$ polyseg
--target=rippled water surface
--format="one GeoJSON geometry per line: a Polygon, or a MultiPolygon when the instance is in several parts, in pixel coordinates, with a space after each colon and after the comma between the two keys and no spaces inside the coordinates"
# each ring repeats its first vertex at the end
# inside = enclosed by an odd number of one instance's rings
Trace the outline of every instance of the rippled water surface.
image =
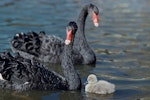
{"type": "MultiPolygon", "coordinates": [[[[88,17],[86,23],[86,35],[88,42],[95,52],[97,57],[97,61],[95,66],[78,65],[76,67],[81,77],[83,86],[81,91],[28,91],[21,93],[17,93],[13,91],[4,90],[0,90],[0,100],[51,100],[49,99],[58,100],[122,100],[150,100],[150,60],[150,8],[150,0],[85,0],[1,0],[0,5],[0,52],[7,51],[11,51],[9,41],[16,33],[21,32],[35,31],[36,32],[43,30],[48,34],[53,34],[65,38],[65,27],[70,20],[76,20],[83,5],[90,3],[90,1],[98,6],[100,10],[100,26],[96,29],[92,24],[91,19],[92,18],[88,17]],[[104,79],[116,84],[116,91],[114,94],[106,95],[86,94],[84,91],[84,86],[87,76],[91,73],[95,73],[98,77],[98,79],[104,79]]],[[[54,65],[56,70],[60,70],[60,65],[54,65]]]]}

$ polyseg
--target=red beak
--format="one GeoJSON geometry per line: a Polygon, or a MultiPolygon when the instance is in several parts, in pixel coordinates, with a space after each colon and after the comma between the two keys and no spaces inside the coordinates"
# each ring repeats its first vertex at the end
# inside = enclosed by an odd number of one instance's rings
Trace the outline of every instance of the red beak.
{"type": "Polygon", "coordinates": [[[93,22],[96,27],[100,26],[99,25],[98,15],[93,12],[92,19],[93,22]]]}
{"type": "Polygon", "coordinates": [[[68,31],[68,29],[66,29],[66,38],[65,43],[66,45],[70,44],[72,37],[72,30],[68,31]]]}
{"type": "Polygon", "coordinates": [[[66,29],[66,40],[71,40],[72,38],[72,30],[68,31],[68,29],[66,29]]]}

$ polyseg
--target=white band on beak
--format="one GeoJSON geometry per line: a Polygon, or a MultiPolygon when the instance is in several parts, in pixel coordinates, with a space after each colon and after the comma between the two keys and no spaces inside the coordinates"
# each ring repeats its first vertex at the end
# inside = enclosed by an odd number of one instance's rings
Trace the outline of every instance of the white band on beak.
{"type": "Polygon", "coordinates": [[[69,45],[71,41],[69,40],[65,40],[65,44],[68,45],[69,45]]]}
{"type": "Polygon", "coordinates": [[[97,27],[99,26],[99,23],[94,23],[94,26],[97,27]]]}

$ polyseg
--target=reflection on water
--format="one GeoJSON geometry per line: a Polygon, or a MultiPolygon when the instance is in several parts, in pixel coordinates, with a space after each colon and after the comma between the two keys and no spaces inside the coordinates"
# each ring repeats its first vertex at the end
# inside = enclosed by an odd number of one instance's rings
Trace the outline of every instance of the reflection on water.
{"type": "MultiPolygon", "coordinates": [[[[60,100],[80,100],[84,99],[89,100],[128,100],[137,100],[141,98],[142,100],[146,100],[150,99],[149,95],[150,93],[150,76],[149,72],[150,62],[150,34],[149,36],[150,28],[150,9],[150,0],[95,0],[91,1],[98,6],[100,10],[100,28],[95,28],[92,24],[90,18],[87,19],[86,26],[86,36],[89,43],[95,52],[97,57],[97,61],[95,66],[80,65],[76,65],[76,68],[79,73],[80,74],[83,86],[81,91],[29,91],[21,93],[16,93],[13,91],[4,90],[0,90],[0,97],[3,100],[15,100],[19,99],[30,100],[47,100],[51,99],[60,100]],[[84,91],[84,86],[87,76],[91,73],[95,73],[99,79],[104,79],[116,84],[117,88],[116,92],[114,94],[106,95],[86,94],[84,91]]],[[[1,0],[0,5],[0,47],[1,47],[0,51],[10,51],[9,41],[15,33],[31,31],[32,30],[37,32],[43,30],[48,34],[54,34],[63,38],[64,36],[65,29],[66,24],[71,20],[76,20],[81,9],[85,4],[91,2],[90,0],[60,0],[62,1],[57,0],[53,1],[54,0],[23,0],[1,0]]],[[[51,69],[55,70],[60,73],[62,73],[61,70],[60,65],[50,64],[51,69]]]]}

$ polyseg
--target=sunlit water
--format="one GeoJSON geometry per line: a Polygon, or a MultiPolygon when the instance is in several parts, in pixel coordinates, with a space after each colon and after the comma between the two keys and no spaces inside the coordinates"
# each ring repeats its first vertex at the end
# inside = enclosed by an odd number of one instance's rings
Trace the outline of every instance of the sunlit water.
{"type": "MultiPolygon", "coordinates": [[[[5,90],[0,90],[0,100],[42,100],[51,100],[49,99],[58,100],[122,100],[149,100],[150,88],[150,42],[150,1],[148,0],[92,0],[92,3],[96,4],[100,10],[100,26],[96,29],[92,24],[90,16],[87,18],[86,27],[86,35],[88,42],[95,52],[97,57],[97,61],[95,66],[78,65],[76,68],[81,76],[82,82],[82,91],[28,91],[21,93],[17,93],[13,91],[5,90]],[[98,79],[104,79],[116,84],[116,91],[114,94],[106,95],[86,94],[84,91],[84,86],[87,76],[91,73],[95,73],[98,77],[98,79]]],[[[0,5],[0,52],[11,51],[9,41],[16,33],[21,32],[35,31],[36,32],[43,30],[48,34],[52,34],[65,38],[65,27],[70,20],[76,20],[82,7],[86,4],[90,2],[91,0],[1,0],[0,5]]],[[[61,70],[60,65],[53,65],[56,71],[61,70]]]]}

